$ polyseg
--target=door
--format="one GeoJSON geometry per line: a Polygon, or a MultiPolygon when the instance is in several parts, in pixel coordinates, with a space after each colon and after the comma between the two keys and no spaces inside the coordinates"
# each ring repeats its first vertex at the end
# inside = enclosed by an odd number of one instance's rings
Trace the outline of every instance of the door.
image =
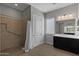
{"type": "Polygon", "coordinates": [[[54,18],[49,18],[47,19],[46,20],[46,43],[51,44],[53,44],[53,36],[55,32],[55,22],[54,18]]]}
{"type": "Polygon", "coordinates": [[[39,15],[33,15],[32,18],[32,39],[30,40],[31,42],[31,49],[39,45],[40,44],[41,44],[45,41],[43,40],[44,36],[44,17],[39,15]]]}

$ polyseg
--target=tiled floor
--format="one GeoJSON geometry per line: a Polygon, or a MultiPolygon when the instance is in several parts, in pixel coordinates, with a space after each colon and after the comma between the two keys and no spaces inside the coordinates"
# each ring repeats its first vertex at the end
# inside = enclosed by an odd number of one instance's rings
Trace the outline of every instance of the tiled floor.
{"type": "Polygon", "coordinates": [[[40,45],[37,47],[31,50],[30,52],[26,53],[20,48],[12,49],[4,51],[2,52],[4,53],[8,53],[8,55],[17,56],[78,56],[78,55],[70,52],[59,49],[53,47],[53,46],[45,44],[41,44],[43,45],[40,45]]]}

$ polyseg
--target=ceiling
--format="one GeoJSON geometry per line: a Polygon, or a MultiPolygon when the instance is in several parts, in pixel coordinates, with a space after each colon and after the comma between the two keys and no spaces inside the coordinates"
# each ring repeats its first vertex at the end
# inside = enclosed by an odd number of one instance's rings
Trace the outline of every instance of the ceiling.
{"type": "Polygon", "coordinates": [[[73,3],[27,3],[29,4],[25,3],[18,3],[18,6],[13,5],[16,3],[4,3],[2,4],[16,9],[22,11],[30,5],[36,8],[42,12],[45,13],[55,10],[60,8],[65,7],[72,4],[73,3]]]}
{"type": "Polygon", "coordinates": [[[65,7],[72,4],[73,3],[29,3],[29,4],[38,9],[44,13],[52,11],[60,8],[65,7]]]}
{"type": "Polygon", "coordinates": [[[22,11],[28,7],[30,5],[23,3],[18,3],[18,6],[13,5],[16,3],[3,3],[3,5],[10,6],[8,7],[14,8],[20,11],[22,11]]]}

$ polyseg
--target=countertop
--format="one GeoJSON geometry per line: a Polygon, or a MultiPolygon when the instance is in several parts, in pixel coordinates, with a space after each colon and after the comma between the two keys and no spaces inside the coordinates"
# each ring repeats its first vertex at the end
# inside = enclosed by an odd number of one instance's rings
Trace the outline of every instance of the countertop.
{"type": "Polygon", "coordinates": [[[79,36],[77,35],[73,35],[61,34],[55,34],[54,36],[62,37],[71,38],[79,39],[79,36]]]}

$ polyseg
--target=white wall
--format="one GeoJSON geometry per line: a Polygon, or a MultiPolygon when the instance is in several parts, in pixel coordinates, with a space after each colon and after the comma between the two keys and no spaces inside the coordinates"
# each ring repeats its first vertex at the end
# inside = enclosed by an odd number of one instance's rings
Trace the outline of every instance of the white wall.
{"type": "Polygon", "coordinates": [[[79,17],[79,2],[78,4],[78,19],[79,17]]]}
{"type": "Polygon", "coordinates": [[[76,18],[77,16],[78,18],[78,4],[76,3],[77,4],[73,4],[66,7],[62,8],[49,12],[45,14],[46,16],[44,17],[49,18],[54,17],[55,19],[59,16],[61,16],[65,14],[74,14],[76,18]]]}
{"type": "MultiPolygon", "coordinates": [[[[44,14],[47,16],[44,17],[49,18],[50,18],[54,17],[55,19],[56,20],[58,16],[61,16],[65,14],[74,14],[75,15],[75,19],[79,18],[78,17],[78,4],[76,3],[77,4],[73,4],[63,8],[58,9],[54,11],[52,11],[48,13],[44,14]]],[[[56,31],[58,31],[58,28],[56,28],[56,31]]]]}
{"type": "Polygon", "coordinates": [[[31,20],[32,32],[32,36],[31,43],[32,43],[31,47],[33,48],[39,45],[40,44],[44,43],[44,17],[43,13],[38,10],[35,8],[31,6],[31,20]],[[40,23],[41,23],[41,24],[40,25],[40,23]],[[41,26],[41,27],[40,28],[40,26],[41,26]],[[39,30],[40,30],[40,31],[39,32],[39,30]]]}
{"type": "MultiPolygon", "coordinates": [[[[45,21],[47,19],[54,18],[56,20],[58,16],[61,16],[65,14],[74,14],[76,19],[77,19],[78,15],[78,4],[76,3],[77,4],[73,4],[66,7],[55,10],[47,13],[45,13],[45,21]]],[[[50,39],[49,37],[47,41],[49,41],[53,40],[51,38],[53,37],[50,37],[50,39]]],[[[54,30],[58,31],[59,30],[58,27],[54,30]]],[[[55,24],[55,26],[56,26],[56,25],[55,24]]],[[[50,42],[50,43],[51,43],[52,42],[50,42]]]]}
{"type": "Polygon", "coordinates": [[[45,28],[46,32],[45,37],[45,42],[52,45],[53,43],[53,36],[55,32],[55,19],[52,17],[51,19],[47,18],[49,19],[46,19],[46,25],[45,23],[46,26],[46,30],[45,28]]]}
{"type": "Polygon", "coordinates": [[[54,30],[55,26],[55,22],[54,18],[50,18],[52,19],[46,19],[46,34],[54,34],[55,32],[55,28],[54,30]]]}
{"type": "MultiPolygon", "coordinates": [[[[79,21],[79,2],[78,5],[78,17],[76,21],[76,23],[78,23],[79,21]]],[[[76,35],[78,35],[79,37],[79,31],[77,31],[77,26],[76,29],[76,35]]],[[[79,26],[79,24],[76,24],[77,25],[79,26]]]]}
{"type": "Polygon", "coordinates": [[[24,18],[31,19],[31,6],[29,6],[23,11],[22,16],[24,18]]]}
{"type": "Polygon", "coordinates": [[[11,8],[7,6],[1,5],[0,3],[0,15],[5,15],[13,17],[17,19],[20,19],[22,15],[21,14],[23,13],[15,9],[11,8]]]}

